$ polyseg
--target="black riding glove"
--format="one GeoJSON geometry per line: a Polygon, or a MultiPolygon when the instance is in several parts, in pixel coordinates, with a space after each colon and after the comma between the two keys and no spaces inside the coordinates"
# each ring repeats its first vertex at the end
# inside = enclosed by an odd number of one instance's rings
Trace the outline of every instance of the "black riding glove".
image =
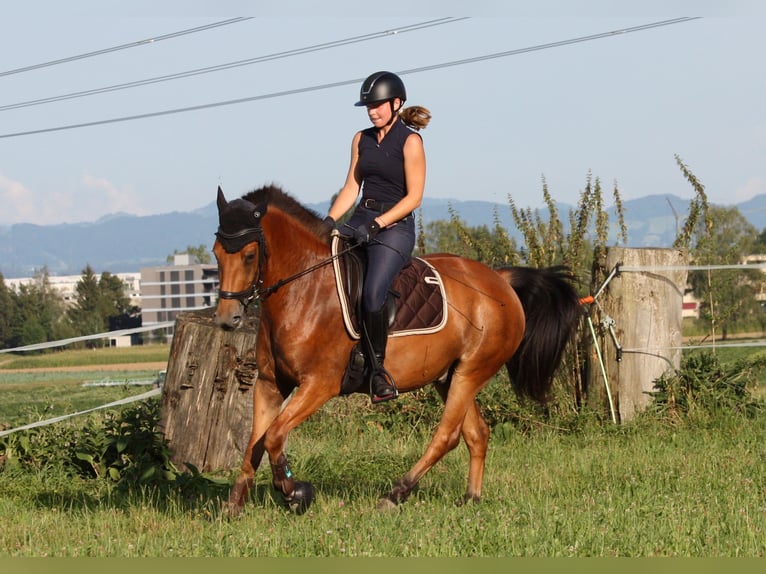
{"type": "Polygon", "coordinates": [[[337,226],[336,222],[330,215],[326,216],[322,222],[324,228],[330,233],[337,228],[337,226]]]}
{"type": "Polygon", "coordinates": [[[360,225],[354,230],[353,237],[357,244],[366,244],[373,240],[380,230],[380,226],[374,219],[367,223],[360,225]]]}

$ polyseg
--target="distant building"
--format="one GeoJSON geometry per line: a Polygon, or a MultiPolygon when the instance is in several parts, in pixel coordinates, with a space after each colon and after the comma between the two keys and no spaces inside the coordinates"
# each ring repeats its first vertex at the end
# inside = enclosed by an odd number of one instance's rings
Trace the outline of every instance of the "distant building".
{"type": "MultiPolygon", "coordinates": [[[[178,313],[207,308],[217,304],[218,282],[218,271],[216,265],[200,264],[190,264],[190,256],[186,254],[176,254],[171,265],[142,268],[140,273],[111,273],[122,281],[125,294],[130,299],[130,304],[141,309],[141,326],[148,326],[175,320],[178,313]]],[[[82,278],[81,274],[69,276],[48,276],[49,283],[53,289],[59,293],[67,305],[73,305],[76,300],[76,287],[82,278]]],[[[5,278],[5,285],[17,292],[21,285],[33,284],[38,278],[29,277],[25,278],[5,278]]],[[[124,346],[130,344],[130,335],[126,339],[110,340],[111,346],[124,346]]],[[[161,336],[168,340],[172,339],[173,327],[162,330],[161,336]]]]}
{"type": "MultiPolygon", "coordinates": [[[[744,257],[743,263],[748,265],[761,266],[762,273],[766,273],[766,254],[752,254],[744,257]]],[[[762,307],[766,308],[766,277],[760,283],[756,285],[756,292],[755,297],[757,301],[759,301],[762,307]]]]}
{"type": "Polygon", "coordinates": [[[682,318],[699,318],[699,302],[692,294],[688,293],[689,294],[684,294],[682,305],[682,318]]]}
{"type": "MultiPolygon", "coordinates": [[[[82,279],[82,275],[74,275],[62,276],[48,275],[48,281],[52,289],[59,293],[67,305],[73,305],[76,300],[76,286],[82,279]]],[[[140,284],[141,275],[137,273],[112,273],[112,275],[118,277],[122,282],[125,295],[129,298],[131,305],[140,307],[141,303],[140,284]]],[[[29,285],[34,283],[38,279],[34,277],[26,277],[22,278],[5,278],[5,284],[10,288],[17,292],[21,285],[29,285]]]]}
{"type": "MultiPolygon", "coordinates": [[[[174,320],[179,313],[207,308],[216,304],[218,289],[218,270],[216,265],[202,264],[190,264],[190,257],[186,254],[175,255],[173,265],[141,268],[141,306],[142,326],[147,327],[152,325],[174,320]]],[[[172,337],[173,327],[164,329],[164,335],[169,341],[172,337]]]]}

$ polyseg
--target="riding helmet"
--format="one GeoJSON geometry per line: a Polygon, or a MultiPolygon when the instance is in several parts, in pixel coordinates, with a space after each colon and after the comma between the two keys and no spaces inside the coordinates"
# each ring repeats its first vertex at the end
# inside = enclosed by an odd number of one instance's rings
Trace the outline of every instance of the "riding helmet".
{"type": "Polygon", "coordinates": [[[365,106],[379,103],[397,98],[401,99],[402,103],[406,100],[406,92],[404,84],[400,78],[394,73],[386,71],[379,71],[370,75],[363,83],[360,90],[360,99],[354,106],[365,106]]]}

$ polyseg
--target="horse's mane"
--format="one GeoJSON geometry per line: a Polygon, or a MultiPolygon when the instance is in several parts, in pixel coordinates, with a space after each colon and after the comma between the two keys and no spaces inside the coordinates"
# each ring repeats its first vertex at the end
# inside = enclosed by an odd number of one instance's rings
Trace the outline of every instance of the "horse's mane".
{"type": "Polygon", "coordinates": [[[278,186],[271,184],[253,190],[241,197],[246,200],[256,205],[266,204],[268,213],[268,208],[273,206],[286,214],[299,221],[302,225],[310,230],[323,240],[329,240],[329,231],[322,223],[322,216],[315,211],[302,205],[294,198],[278,186]]]}

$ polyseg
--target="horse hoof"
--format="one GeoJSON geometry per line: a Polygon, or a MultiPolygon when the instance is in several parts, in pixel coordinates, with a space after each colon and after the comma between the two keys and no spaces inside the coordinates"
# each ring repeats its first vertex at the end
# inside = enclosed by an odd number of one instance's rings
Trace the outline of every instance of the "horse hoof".
{"type": "Polygon", "coordinates": [[[377,503],[376,508],[378,511],[385,512],[391,512],[397,509],[397,504],[387,498],[381,498],[377,503]]]}
{"type": "Polygon", "coordinates": [[[314,493],[313,486],[308,482],[296,481],[295,483],[293,495],[289,500],[285,498],[285,502],[290,511],[298,515],[302,515],[308,510],[314,499],[314,493]]]}

